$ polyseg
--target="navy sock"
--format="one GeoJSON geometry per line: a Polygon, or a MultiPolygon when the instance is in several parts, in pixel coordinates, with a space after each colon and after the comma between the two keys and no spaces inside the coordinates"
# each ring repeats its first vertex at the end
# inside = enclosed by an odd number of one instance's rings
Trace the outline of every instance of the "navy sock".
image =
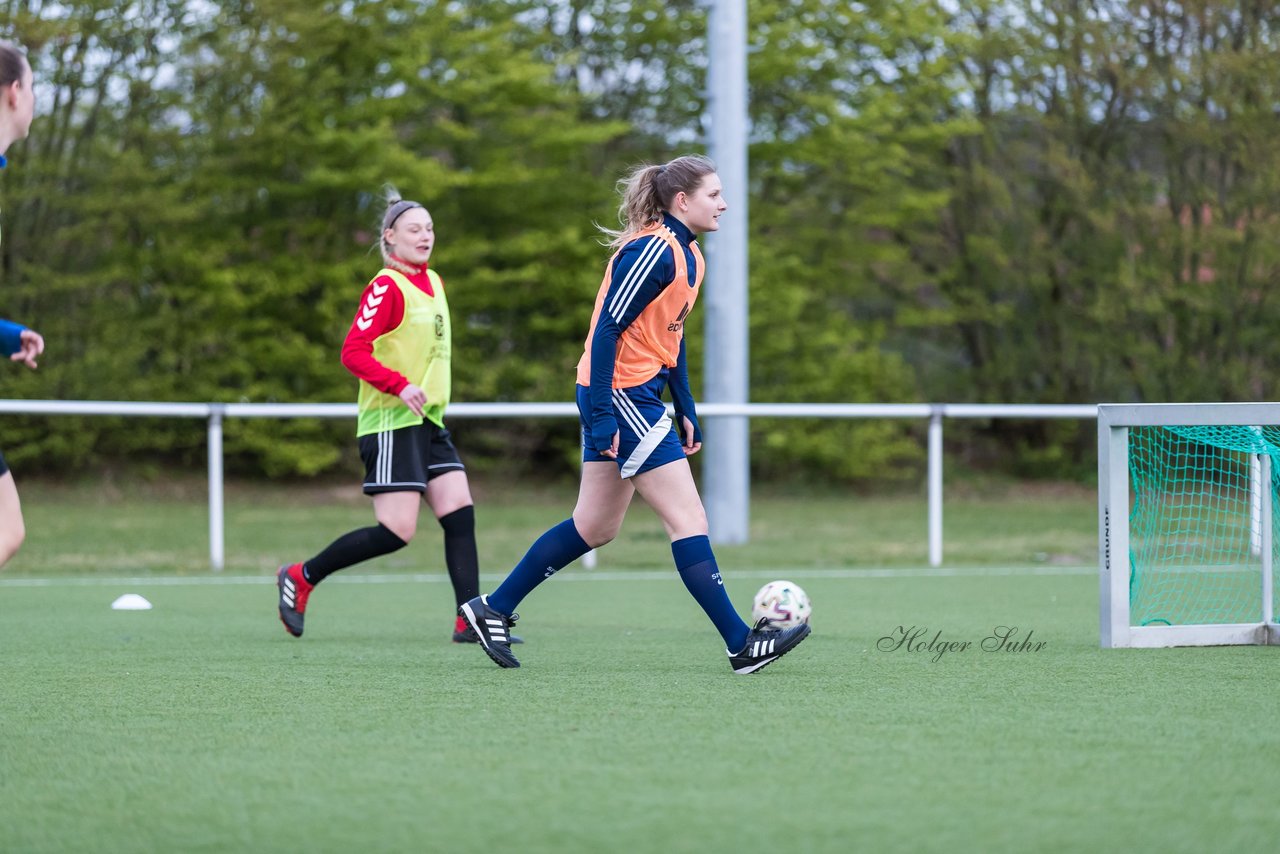
{"type": "Polygon", "coordinates": [[[444,533],[444,548],[447,567],[455,594],[456,607],[479,595],[477,546],[475,536],[475,522],[474,505],[468,505],[438,519],[444,533]]]}
{"type": "Polygon", "coordinates": [[[519,603],[540,583],[591,549],[578,533],[571,519],[567,519],[544,533],[529,549],[521,560],[499,587],[487,597],[488,604],[503,614],[511,615],[519,603]]]}
{"type": "Polygon", "coordinates": [[[379,522],[377,526],[354,530],[337,539],[316,556],[303,564],[303,576],[309,583],[316,584],[334,572],[359,562],[403,548],[407,543],[379,522]]]}
{"type": "Polygon", "coordinates": [[[724,588],[709,539],[705,534],[674,541],[671,546],[674,560],[682,580],[690,593],[707,614],[723,637],[728,651],[736,653],[745,645],[750,629],[736,612],[724,588]]]}

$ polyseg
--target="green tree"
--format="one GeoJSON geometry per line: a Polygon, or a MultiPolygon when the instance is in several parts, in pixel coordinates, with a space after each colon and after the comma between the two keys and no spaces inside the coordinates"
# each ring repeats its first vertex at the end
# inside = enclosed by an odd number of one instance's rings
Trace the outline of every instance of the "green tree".
{"type": "MultiPolygon", "coordinates": [[[[362,286],[379,265],[375,246],[385,184],[427,203],[438,223],[435,265],[447,281],[457,341],[456,400],[565,400],[606,256],[594,224],[616,221],[612,182],[634,164],[701,148],[705,132],[706,6],[696,1],[399,0],[178,2],[174,0],[0,0],[6,31],[31,47],[40,93],[38,121],[3,176],[2,311],[45,332],[50,348],[40,371],[7,374],[8,395],[72,399],[351,401],[355,384],[336,358],[362,286]]],[[[868,2],[758,0],[749,6],[750,187],[730,189],[751,201],[751,388],[753,400],[1066,402],[1261,398],[1268,395],[1277,311],[1268,286],[1280,271],[1280,155],[1275,150],[1280,11],[1259,3],[1015,0],[868,2]]],[[[20,465],[70,471],[120,458],[203,464],[205,432],[191,422],[7,418],[7,453],[20,465]]],[[[757,423],[757,472],[862,480],[909,472],[921,456],[916,424],[757,423]]],[[[354,464],[349,423],[229,423],[230,465],[244,471],[301,475],[354,464]]],[[[967,456],[1024,471],[1063,472],[1089,464],[1093,441],[1088,426],[997,423],[949,431],[967,456]]],[[[460,425],[472,463],[573,470],[574,435],[561,421],[460,425]]],[[[700,372],[702,338],[694,328],[690,344],[695,375],[700,372]]]]}
{"type": "MultiPolygon", "coordinates": [[[[554,69],[536,55],[537,35],[520,26],[517,4],[347,3],[324,10],[293,0],[205,5],[196,13],[179,4],[101,16],[105,3],[74,6],[61,20],[32,19],[55,34],[76,32],[81,53],[104,58],[118,41],[125,56],[93,78],[69,51],[25,37],[73,105],[41,121],[78,130],[89,142],[72,158],[52,157],[59,135],[50,132],[13,210],[23,226],[5,249],[23,262],[6,265],[6,285],[31,299],[12,313],[41,319],[53,347],[73,340],[80,346],[26,387],[57,388],[56,397],[280,401],[351,400],[355,383],[337,362],[337,351],[363,284],[380,264],[374,251],[383,185],[392,183],[434,210],[442,236],[436,262],[449,284],[461,354],[485,354],[457,366],[460,399],[538,399],[570,356],[563,292],[583,286],[576,273],[593,250],[579,200],[587,195],[583,152],[618,133],[619,124],[580,121],[576,95],[554,80],[554,69]],[[94,232],[82,256],[34,252],[53,235],[50,216],[37,216],[55,187],[68,231],[94,232]],[[67,301],[83,305],[79,312],[58,311],[67,301]]],[[[227,446],[232,462],[273,473],[312,472],[334,465],[346,449],[349,424],[253,422],[228,425],[227,446]]],[[[108,424],[124,441],[191,460],[202,448],[203,433],[169,425],[132,433],[108,424]]],[[[41,459],[64,430],[54,421],[31,424],[22,452],[41,459]]]]}
{"type": "MultiPolygon", "coordinates": [[[[931,3],[873,3],[860,6],[815,0],[803,3],[760,3],[751,5],[752,162],[752,397],[757,400],[860,402],[919,401],[910,345],[895,348],[894,332],[912,322],[897,294],[923,291],[932,284],[916,253],[932,242],[950,192],[940,162],[948,140],[964,128],[964,120],[949,107],[956,97],[944,63],[945,21],[931,3]]],[[[908,475],[924,455],[913,425],[887,422],[820,423],[816,424],[759,424],[755,434],[767,450],[756,464],[771,475],[798,470],[846,479],[908,475]]]]}
{"type": "MultiPolygon", "coordinates": [[[[981,2],[957,8],[952,26],[964,37],[955,43],[954,63],[965,79],[979,129],[954,139],[949,151],[955,191],[933,266],[937,271],[938,297],[920,310],[934,347],[959,354],[958,365],[921,366],[925,388],[966,388],[976,400],[1028,402],[1091,402],[1097,400],[1227,400],[1260,396],[1262,367],[1275,357],[1267,330],[1276,321],[1263,284],[1276,276],[1271,207],[1279,165],[1267,142],[1275,133],[1276,12],[1259,4],[1063,2],[981,2]]],[[[1054,471],[1066,459],[1086,462],[1093,440],[1089,428],[1008,423],[991,430],[1000,445],[1020,449],[1009,458],[1032,463],[1039,457],[1054,471]]]]}

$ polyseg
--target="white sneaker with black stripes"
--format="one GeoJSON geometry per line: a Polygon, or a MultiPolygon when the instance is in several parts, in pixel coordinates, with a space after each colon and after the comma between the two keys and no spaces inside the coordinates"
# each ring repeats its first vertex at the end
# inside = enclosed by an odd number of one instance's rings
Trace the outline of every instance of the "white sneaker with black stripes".
{"type": "Polygon", "coordinates": [[[767,619],[762,618],[756,624],[748,636],[744,646],[738,653],[728,652],[732,668],[736,674],[748,674],[756,672],[776,660],[799,644],[810,632],[810,625],[803,624],[784,630],[771,628],[767,619]]]}
{"type": "Polygon", "coordinates": [[[478,637],[481,646],[493,661],[503,668],[517,668],[521,665],[511,651],[512,638],[510,628],[518,618],[517,613],[508,616],[490,607],[485,596],[478,596],[463,604],[459,609],[459,613],[478,637]]]}

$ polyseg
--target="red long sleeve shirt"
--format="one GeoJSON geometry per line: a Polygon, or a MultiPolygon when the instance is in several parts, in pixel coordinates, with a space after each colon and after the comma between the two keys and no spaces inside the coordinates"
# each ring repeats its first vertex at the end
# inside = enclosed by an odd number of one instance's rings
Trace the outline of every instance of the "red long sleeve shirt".
{"type": "MultiPolygon", "coordinates": [[[[341,350],[341,361],[346,369],[384,393],[398,395],[409,382],[407,378],[379,362],[373,355],[374,341],[383,334],[394,329],[401,323],[404,313],[404,300],[400,290],[388,276],[379,276],[369,283],[362,295],[359,308],[348,331],[341,350]]],[[[411,283],[430,296],[434,296],[434,291],[427,273],[427,265],[417,267],[395,258],[397,268],[404,273],[411,283]]]]}

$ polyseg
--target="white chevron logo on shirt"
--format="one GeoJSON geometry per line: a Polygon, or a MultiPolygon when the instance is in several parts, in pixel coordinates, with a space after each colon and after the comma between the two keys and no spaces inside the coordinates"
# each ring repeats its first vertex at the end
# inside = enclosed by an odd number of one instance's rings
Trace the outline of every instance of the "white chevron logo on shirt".
{"type": "Polygon", "coordinates": [[[375,283],[371,287],[373,294],[380,297],[387,291],[390,286],[388,285],[384,285],[380,287],[375,283]]]}
{"type": "Polygon", "coordinates": [[[381,304],[384,298],[385,297],[376,297],[370,294],[366,301],[368,305],[375,307],[381,304]]]}
{"type": "Polygon", "coordinates": [[[378,309],[365,306],[362,311],[362,316],[366,319],[370,319],[376,315],[378,309]]]}
{"type": "Polygon", "coordinates": [[[367,331],[370,327],[373,321],[360,318],[356,318],[356,325],[363,331],[367,331]]]}

